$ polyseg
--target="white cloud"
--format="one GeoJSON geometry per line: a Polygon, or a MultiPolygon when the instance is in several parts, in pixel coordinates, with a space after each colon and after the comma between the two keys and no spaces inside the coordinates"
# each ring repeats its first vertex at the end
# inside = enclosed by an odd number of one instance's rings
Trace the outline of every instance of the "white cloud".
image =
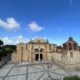
{"type": "MultiPolygon", "coordinates": [[[[4,43],[4,45],[8,45],[7,44],[11,45],[15,45],[19,43],[23,43],[21,42],[26,43],[30,41],[30,38],[25,38],[21,35],[20,35],[14,38],[10,38],[7,36],[0,38],[4,43]]],[[[32,40],[36,38],[42,38],[46,40],[47,40],[47,37],[40,37],[36,36],[32,38],[32,40]]]]}
{"type": "Polygon", "coordinates": [[[7,36],[6,36],[2,38],[0,38],[4,43],[4,45],[8,44],[12,44],[15,45],[22,42],[25,43],[26,43],[30,40],[22,37],[24,36],[20,35],[14,38],[10,38],[7,36]]]}
{"type": "Polygon", "coordinates": [[[2,21],[4,20],[0,19],[0,26],[1,27],[8,30],[15,30],[19,28],[20,26],[20,24],[13,18],[7,18],[6,21],[2,21]]]}
{"type": "Polygon", "coordinates": [[[16,38],[21,39],[23,39],[23,37],[24,36],[20,35],[16,38]]]}
{"type": "Polygon", "coordinates": [[[5,36],[7,37],[2,38],[2,40],[4,43],[5,44],[13,44],[15,42],[12,40],[8,38],[10,37],[5,36]]]}
{"type": "Polygon", "coordinates": [[[29,24],[28,25],[29,29],[33,32],[39,32],[43,30],[43,28],[37,24],[38,23],[34,21],[29,24]]]}
{"type": "Polygon", "coordinates": [[[25,38],[21,35],[20,35],[16,37],[16,44],[23,42],[23,43],[27,43],[28,39],[25,38]]]}

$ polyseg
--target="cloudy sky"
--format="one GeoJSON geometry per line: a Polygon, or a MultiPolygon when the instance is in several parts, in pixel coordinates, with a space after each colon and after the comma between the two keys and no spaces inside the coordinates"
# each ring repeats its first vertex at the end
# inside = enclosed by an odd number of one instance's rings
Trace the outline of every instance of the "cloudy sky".
{"type": "Polygon", "coordinates": [[[72,36],[79,44],[80,42],[80,0],[0,0],[0,39],[2,39],[3,40],[5,44],[16,44],[20,42],[25,42],[29,41],[30,38],[34,38],[39,37],[44,38],[48,38],[51,43],[54,43],[61,44],[67,40],[69,36],[72,36]]]}

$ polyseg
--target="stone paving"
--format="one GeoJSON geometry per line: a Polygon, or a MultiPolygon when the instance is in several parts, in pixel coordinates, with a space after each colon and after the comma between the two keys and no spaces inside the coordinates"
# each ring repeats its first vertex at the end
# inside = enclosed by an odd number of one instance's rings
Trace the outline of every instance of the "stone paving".
{"type": "Polygon", "coordinates": [[[1,69],[0,70],[0,80],[63,80],[63,77],[68,76],[69,76],[71,75],[67,72],[63,70],[54,64],[48,63],[40,63],[34,64],[26,62],[22,63],[14,63],[16,64],[9,63],[6,65],[1,69]]]}

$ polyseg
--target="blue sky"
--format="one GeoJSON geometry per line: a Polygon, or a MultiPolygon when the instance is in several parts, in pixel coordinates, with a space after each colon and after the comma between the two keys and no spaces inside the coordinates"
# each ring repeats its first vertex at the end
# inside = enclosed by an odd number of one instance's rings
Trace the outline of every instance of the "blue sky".
{"type": "Polygon", "coordinates": [[[58,44],[61,44],[67,40],[70,35],[79,43],[80,43],[80,0],[0,0],[0,37],[5,43],[6,44],[15,44],[19,42],[26,42],[31,38],[29,37],[33,38],[40,37],[44,38],[48,38],[50,42],[58,44]]]}

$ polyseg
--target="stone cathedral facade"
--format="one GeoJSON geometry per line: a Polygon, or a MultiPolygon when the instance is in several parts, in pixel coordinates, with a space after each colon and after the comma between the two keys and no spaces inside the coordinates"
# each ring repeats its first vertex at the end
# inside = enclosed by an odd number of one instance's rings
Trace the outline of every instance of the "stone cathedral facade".
{"type": "Polygon", "coordinates": [[[37,62],[41,61],[39,62],[43,61],[43,62],[47,61],[51,61],[51,62],[55,61],[55,62],[57,61],[65,64],[66,65],[70,65],[71,68],[71,66],[76,67],[80,67],[80,50],[78,46],[78,43],[71,37],[69,37],[68,42],[67,40],[64,44],[63,42],[63,46],[58,46],[55,44],[51,44],[48,42],[49,41],[44,39],[38,38],[31,40],[27,43],[26,44],[24,43],[17,44],[17,48],[16,52],[12,53],[12,62],[25,62],[23,61],[30,62],[37,62]]]}

